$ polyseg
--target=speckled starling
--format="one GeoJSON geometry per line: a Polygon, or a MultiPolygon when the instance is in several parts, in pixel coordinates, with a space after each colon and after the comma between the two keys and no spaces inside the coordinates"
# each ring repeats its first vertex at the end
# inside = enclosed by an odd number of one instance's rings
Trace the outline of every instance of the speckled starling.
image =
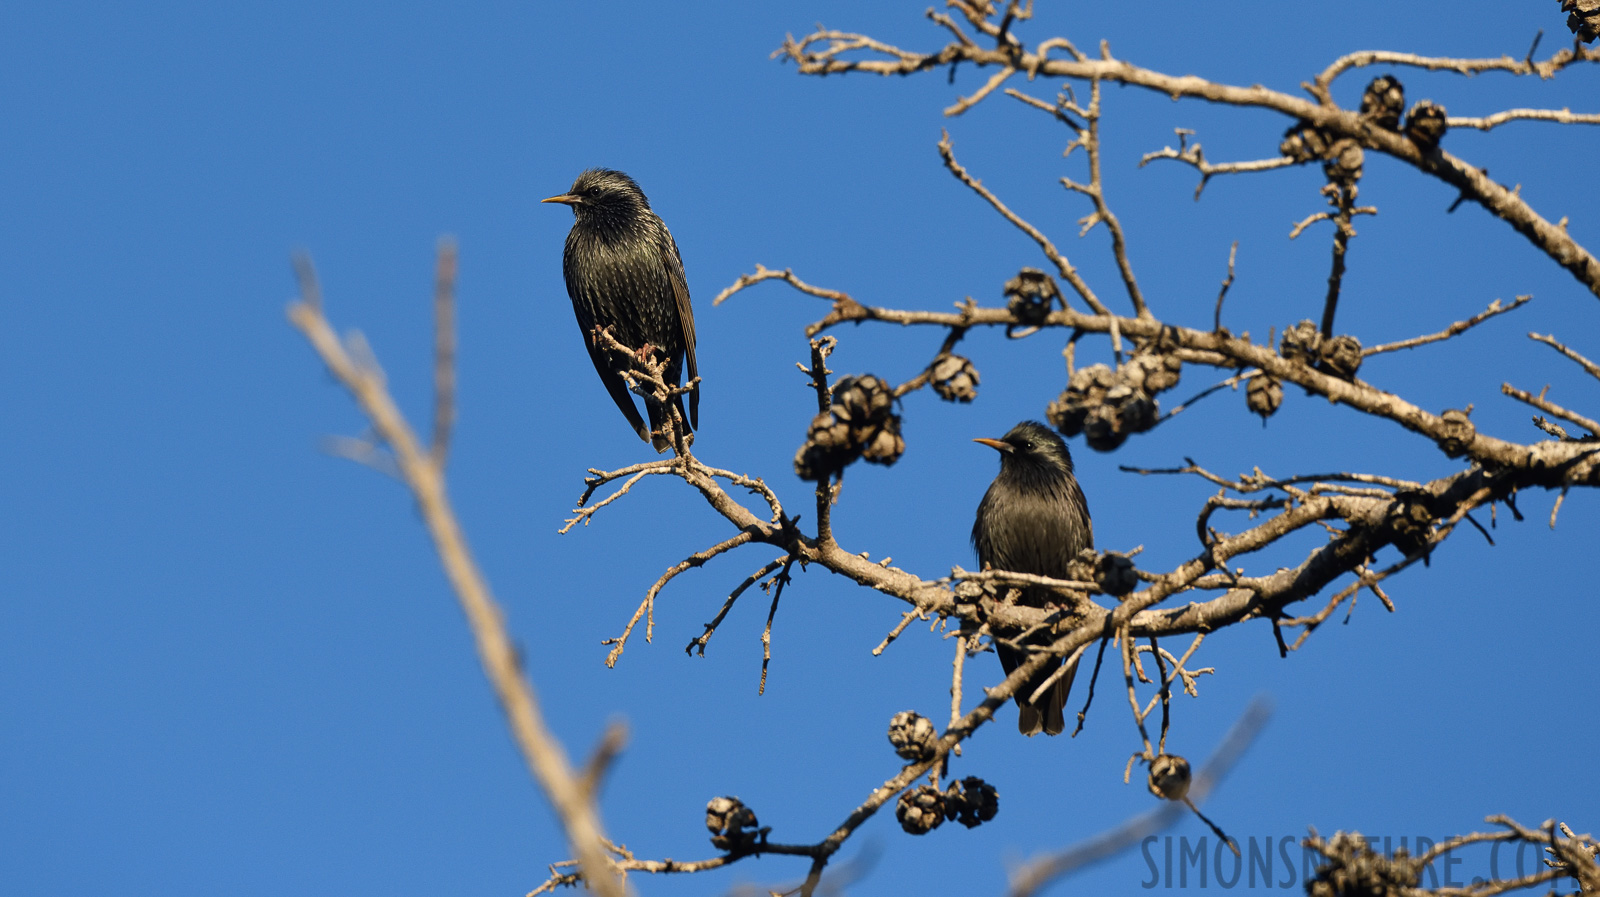
{"type": "MultiPolygon", "coordinates": [[[[662,429],[665,411],[653,401],[646,401],[648,429],[640,416],[616,363],[605,349],[594,344],[593,329],[608,326],[616,340],[637,351],[654,350],[657,359],[665,361],[665,382],[675,386],[681,384],[685,364],[690,381],[697,377],[693,311],[679,250],[665,223],[654,213],[639,186],[623,172],[592,168],[580,174],[567,193],[542,200],[570,205],[576,220],[566,240],[562,267],[567,289],[589,355],[607,391],[637,433],[661,452],[671,446],[662,429]]],[[[687,414],[680,395],[671,400],[690,430],[698,427],[698,384],[689,394],[687,414]]]]}
{"type": "MultiPolygon", "coordinates": [[[[1035,421],[1023,421],[1000,439],[975,439],[1001,452],[1001,469],[979,504],[971,536],[981,567],[1069,580],[1069,565],[1081,550],[1093,547],[1092,525],[1085,498],[1074,473],[1073,463],[1067,445],[1052,429],[1035,421]]],[[[1064,730],[1063,708],[1076,673],[1075,666],[1060,677],[1049,691],[1032,704],[1027,699],[1062,666],[1060,659],[1049,662],[1014,694],[1019,710],[1018,729],[1024,734],[1058,734],[1064,730]]],[[[1054,593],[1040,587],[1022,587],[1018,604],[1034,607],[1050,607],[1054,593]]],[[[1028,659],[1027,653],[996,644],[996,652],[1007,675],[1028,659]]],[[[1046,645],[1052,640],[1047,634],[1029,640],[1029,644],[1046,645]]]]}

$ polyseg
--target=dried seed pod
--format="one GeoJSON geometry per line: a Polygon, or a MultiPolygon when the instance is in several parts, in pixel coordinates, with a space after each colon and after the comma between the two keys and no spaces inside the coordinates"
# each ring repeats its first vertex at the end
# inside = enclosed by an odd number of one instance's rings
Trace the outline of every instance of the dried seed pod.
{"type": "Polygon", "coordinates": [[[893,390],[885,381],[869,374],[840,379],[833,389],[831,409],[815,417],[809,426],[805,443],[797,451],[794,463],[796,472],[802,479],[822,481],[865,455],[869,462],[890,465],[900,457],[905,447],[900,432],[901,420],[893,411],[893,390]]]}
{"type": "Polygon", "coordinates": [[[1047,406],[1047,415],[1052,425],[1065,436],[1074,436],[1081,432],[1090,410],[1100,406],[1106,393],[1117,381],[1115,372],[1103,363],[1077,369],[1070,379],[1066,388],[1056,401],[1047,406]]]}
{"type": "Polygon", "coordinates": [[[1021,326],[1035,326],[1042,325],[1052,309],[1055,301],[1062,299],[1059,287],[1050,275],[1039,269],[1024,266],[1015,277],[1005,283],[1002,291],[1009,297],[1008,308],[1021,326]]]}
{"type": "Polygon", "coordinates": [[[901,433],[901,418],[897,415],[891,415],[879,428],[874,431],[864,446],[862,456],[867,462],[891,467],[905,452],[905,443],[901,433]]]}
{"type": "Polygon", "coordinates": [[[1436,440],[1447,456],[1454,458],[1465,454],[1475,436],[1475,428],[1468,417],[1468,412],[1456,409],[1449,409],[1440,416],[1443,422],[1442,433],[1436,440]]]}
{"type": "Polygon", "coordinates": [[[797,475],[804,480],[820,481],[841,470],[859,456],[859,449],[851,445],[849,425],[830,412],[819,413],[809,425],[806,440],[796,453],[794,467],[797,475]]]}
{"type": "Polygon", "coordinates": [[[944,822],[944,810],[943,797],[936,787],[925,784],[916,788],[903,792],[898,799],[895,814],[903,830],[910,834],[917,835],[925,834],[944,822]]]}
{"type": "Polygon", "coordinates": [[[893,389],[886,382],[871,374],[842,377],[832,389],[832,409],[836,416],[850,424],[853,430],[874,427],[882,424],[891,414],[894,400],[893,389]]]}
{"type": "Polygon", "coordinates": [[[1446,111],[1444,107],[1429,100],[1421,100],[1412,106],[1406,117],[1404,132],[1418,147],[1424,154],[1436,149],[1447,130],[1446,111]]]}
{"type": "Polygon", "coordinates": [[[1302,163],[1322,158],[1326,153],[1331,142],[1327,134],[1306,121],[1300,120],[1287,129],[1280,143],[1280,154],[1302,163]]]}
{"type": "Polygon", "coordinates": [[[1372,80],[1366,88],[1360,106],[1360,114],[1379,126],[1392,131],[1398,130],[1401,116],[1404,109],[1404,89],[1400,81],[1391,75],[1383,75],[1372,80]]]}
{"type": "Polygon", "coordinates": [[[1323,166],[1325,176],[1330,182],[1348,187],[1361,179],[1364,160],[1364,151],[1354,139],[1344,138],[1333,144],[1326,155],[1323,166]]]}
{"type": "Polygon", "coordinates": [[[950,782],[943,797],[945,815],[969,828],[991,820],[998,814],[998,794],[996,789],[980,778],[971,776],[950,782]]]}
{"type": "Polygon", "coordinates": [[[1325,369],[1333,375],[1345,380],[1353,380],[1363,360],[1361,344],[1354,336],[1340,334],[1323,341],[1320,347],[1320,353],[1325,369]]]}
{"type": "Polygon", "coordinates": [[[1091,548],[1084,548],[1068,562],[1067,578],[1080,582],[1094,582],[1100,591],[1116,596],[1122,596],[1132,591],[1138,582],[1133,563],[1126,554],[1115,552],[1097,552],[1091,548]]]}
{"type": "Polygon", "coordinates": [[[1321,335],[1316,325],[1309,320],[1304,320],[1292,327],[1285,329],[1280,340],[1279,354],[1287,360],[1309,365],[1313,364],[1320,359],[1321,335]]]}
{"type": "Polygon", "coordinates": [[[1561,9],[1569,13],[1566,23],[1578,40],[1588,43],[1595,41],[1600,35],[1600,0],[1562,0],[1561,9]]]}
{"type": "Polygon", "coordinates": [[[1176,355],[1151,352],[1141,352],[1130,359],[1125,368],[1125,376],[1136,386],[1142,389],[1149,395],[1154,396],[1177,385],[1181,377],[1182,362],[1176,355]]]}
{"type": "Polygon", "coordinates": [[[1185,799],[1191,783],[1190,763],[1180,755],[1161,754],[1150,765],[1148,787],[1152,794],[1163,799],[1175,801],[1185,799]]]}
{"type": "Polygon", "coordinates": [[[1115,552],[1106,551],[1099,556],[1095,564],[1094,580],[1102,591],[1113,596],[1125,596],[1137,587],[1138,581],[1133,562],[1127,555],[1115,552]]]}
{"type": "Polygon", "coordinates": [[[1119,426],[1119,419],[1115,408],[1108,405],[1101,405],[1091,410],[1084,422],[1083,431],[1087,444],[1099,451],[1111,451],[1120,446],[1126,439],[1128,432],[1119,426]]]}
{"type": "Polygon", "coordinates": [[[1384,523],[1391,532],[1390,541],[1403,555],[1410,556],[1427,547],[1431,542],[1436,518],[1427,505],[1428,496],[1418,493],[1407,493],[1396,496],[1402,500],[1391,509],[1384,523]]]}
{"type": "Polygon", "coordinates": [[[757,829],[758,824],[755,814],[736,797],[724,796],[712,799],[706,806],[706,827],[712,833],[711,842],[716,848],[730,851],[747,847],[754,842],[759,833],[757,829]]]}
{"type": "Polygon", "coordinates": [[[1249,380],[1246,389],[1247,408],[1265,419],[1275,413],[1282,404],[1284,393],[1281,381],[1277,378],[1263,372],[1249,380]]]}
{"type": "Polygon", "coordinates": [[[1166,363],[1155,356],[1145,356],[1144,360],[1134,359],[1115,371],[1099,363],[1076,371],[1061,395],[1047,407],[1047,416],[1056,429],[1068,437],[1083,433],[1089,446],[1099,451],[1110,451],[1121,445],[1129,435],[1150,429],[1157,421],[1158,406],[1143,384],[1152,379],[1159,383],[1173,376],[1166,363]]]}
{"type": "Polygon", "coordinates": [[[962,356],[950,354],[942,356],[934,362],[930,375],[933,389],[944,400],[953,402],[968,403],[974,400],[979,382],[979,374],[970,360],[962,356]]]}
{"type": "Polygon", "coordinates": [[[1404,847],[1397,849],[1393,857],[1386,857],[1374,851],[1368,840],[1358,833],[1337,832],[1322,848],[1323,857],[1314,875],[1306,880],[1305,886],[1308,897],[1392,897],[1396,895],[1414,893],[1420,883],[1423,867],[1409,856],[1404,847]]]}
{"type": "Polygon", "coordinates": [[[938,732],[930,720],[912,711],[902,711],[891,718],[888,730],[888,738],[898,756],[909,761],[918,762],[928,759],[934,755],[934,747],[938,739],[938,732]]]}

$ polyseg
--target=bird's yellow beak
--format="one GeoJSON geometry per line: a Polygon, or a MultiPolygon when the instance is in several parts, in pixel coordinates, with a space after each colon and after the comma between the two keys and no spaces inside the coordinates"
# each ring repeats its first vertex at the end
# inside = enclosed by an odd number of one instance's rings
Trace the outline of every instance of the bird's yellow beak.
{"type": "Polygon", "coordinates": [[[542,203],[558,203],[570,205],[575,205],[582,201],[580,196],[573,194],[562,194],[541,200],[542,203]]]}
{"type": "Polygon", "coordinates": [[[1000,451],[1008,453],[1014,450],[1013,446],[1001,440],[989,438],[976,438],[972,441],[983,444],[1000,451]]]}

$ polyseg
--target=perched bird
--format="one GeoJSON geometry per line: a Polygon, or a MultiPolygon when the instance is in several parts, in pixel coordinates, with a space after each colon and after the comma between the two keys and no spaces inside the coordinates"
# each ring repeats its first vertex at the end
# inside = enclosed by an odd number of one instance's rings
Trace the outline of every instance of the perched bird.
{"type": "MultiPolygon", "coordinates": [[[[971,536],[981,567],[1068,580],[1068,565],[1082,549],[1093,547],[1092,525],[1085,498],[1074,473],[1073,463],[1066,444],[1051,428],[1034,421],[1023,421],[1000,439],[981,438],[974,440],[1001,451],[1001,469],[979,504],[971,536]]],[[[1024,734],[1058,734],[1064,730],[1063,708],[1077,670],[1074,663],[1035,704],[1027,699],[1060,668],[1062,661],[1057,659],[1042,668],[1014,694],[1019,710],[1018,729],[1024,734]]],[[[1042,587],[1021,587],[1019,604],[1042,608],[1050,605],[1053,593],[1042,587]]],[[[1028,659],[1027,653],[996,645],[996,652],[1007,675],[1028,659]]],[[[1029,643],[1047,645],[1050,640],[1047,635],[1029,643]]]]}
{"type": "MultiPolygon", "coordinates": [[[[645,401],[649,427],[642,421],[622,376],[606,350],[595,344],[593,329],[608,326],[616,340],[642,354],[653,349],[664,362],[666,383],[680,386],[685,363],[690,381],[697,377],[693,310],[678,246],[664,223],[652,210],[640,187],[625,173],[607,169],[589,169],[580,174],[568,192],[541,201],[570,205],[576,220],[565,242],[562,273],[590,357],[609,394],[640,437],[662,452],[671,446],[661,427],[666,411],[654,402],[645,401]]],[[[690,391],[687,414],[681,396],[671,399],[690,430],[698,427],[698,384],[690,391]]]]}

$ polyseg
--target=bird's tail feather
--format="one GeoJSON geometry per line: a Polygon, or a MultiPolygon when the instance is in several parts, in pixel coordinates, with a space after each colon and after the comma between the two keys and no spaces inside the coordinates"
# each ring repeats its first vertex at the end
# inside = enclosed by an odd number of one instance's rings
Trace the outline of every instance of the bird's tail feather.
{"type": "Polygon", "coordinates": [[[1027,698],[1060,667],[1050,664],[1015,694],[1015,700],[1019,708],[1018,729],[1024,735],[1032,736],[1041,732],[1052,736],[1060,734],[1065,730],[1064,708],[1075,677],[1077,665],[1075,663],[1057,679],[1048,692],[1033,703],[1028,703],[1027,698]]]}

